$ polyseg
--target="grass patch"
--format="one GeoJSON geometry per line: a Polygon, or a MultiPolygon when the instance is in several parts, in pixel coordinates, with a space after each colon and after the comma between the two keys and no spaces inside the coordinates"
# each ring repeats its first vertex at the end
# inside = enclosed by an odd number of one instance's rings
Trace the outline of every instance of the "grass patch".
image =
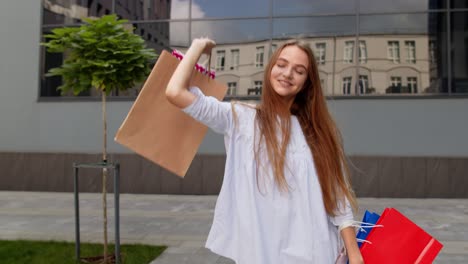
{"type": "MultiPolygon", "coordinates": [[[[14,241],[0,240],[0,262],[3,264],[76,264],[75,257],[75,244],[70,242],[42,241],[36,241],[16,240],[14,241]]],[[[162,253],[168,247],[162,246],[155,246],[135,244],[129,245],[121,245],[120,249],[122,257],[122,264],[145,264],[149,263],[162,253]]],[[[95,256],[103,254],[103,248],[102,244],[85,243],[81,243],[81,257],[95,256]]],[[[109,253],[114,251],[114,245],[109,244],[109,253]]]]}

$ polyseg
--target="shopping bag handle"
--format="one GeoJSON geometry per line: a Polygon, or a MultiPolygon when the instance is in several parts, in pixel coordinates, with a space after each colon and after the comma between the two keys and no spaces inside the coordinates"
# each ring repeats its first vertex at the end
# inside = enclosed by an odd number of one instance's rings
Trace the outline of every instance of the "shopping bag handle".
{"type": "MultiPolygon", "coordinates": [[[[205,67],[202,65],[196,62],[195,69],[203,74],[207,75],[211,78],[214,79],[215,77],[215,71],[212,71],[211,68],[211,51],[208,55],[208,63],[207,67],[205,67]]],[[[184,55],[183,53],[175,49],[172,51],[172,55],[178,59],[181,60],[183,59],[184,55]]]]}
{"type": "MultiPolygon", "coordinates": [[[[207,68],[206,68],[209,73],[211,72],[211,50],[210,53],[208,55],[208,63],[207,68]]],[[[214,73],[212,74],[214,75],[214,73]]],[[[214,76],[213,77],[214,80],[214,76]]]]}

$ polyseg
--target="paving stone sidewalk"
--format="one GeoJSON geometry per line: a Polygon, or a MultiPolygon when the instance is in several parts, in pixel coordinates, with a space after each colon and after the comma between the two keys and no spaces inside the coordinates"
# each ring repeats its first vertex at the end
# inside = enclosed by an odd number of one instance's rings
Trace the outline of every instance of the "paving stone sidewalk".
{"type": "MultiPolygon", "coordinates": [[[[211,225],[216,196],[147,195],[146,195],[122,194],[120,199],[121,221],[121,244],[139,243],[170,246],[165,252],[150,264],[234,264],[231,260],[215,255],[203,247],[211,225]]],[[[24,239],[74,241],[74,212],[73,193],[21,192],[0,191],[0,239],[24,239]]],[[[359,198],[360,210],[356,218],[360,218],[364,209],[380,212],[386,207],[395,207],[443,243],[444,247],[434,263],[445,264],[468,264],[468,199],[391,199],[359,198]]],[[[101,242],[102,232],[101,214],[102,215],[101,195],[93,193],[80,193],[81,233],[81,241],[101,242]]],[[[109,195],[108,203],[109,227],[109,237],[113,239],[113,195],[109,195]]]]}

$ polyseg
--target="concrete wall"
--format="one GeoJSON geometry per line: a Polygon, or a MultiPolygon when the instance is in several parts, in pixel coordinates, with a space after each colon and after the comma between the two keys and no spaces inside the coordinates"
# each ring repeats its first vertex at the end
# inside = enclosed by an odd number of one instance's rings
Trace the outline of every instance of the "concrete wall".
{"type": "MultiPolygon", "coordinates": [[[[435,198],[468,198],[468,158],[398,157],[380,157],[351,156],[352,185],[358,197],[435,198]]],[[[225,162],[225,155],[216,155],[200,154],[196,156],[183,180],[155,164],[135,154],[112,154],[108,157],[111,162],[119,161],[120,167],[120,192],[126,193],[190,194],[207,195],[218,194],[222,185],[225,162]]],[[[69,192],[73,191],[74,177],[73,163],[94,163],[100,159],[99,154],[53,153],[0,153],[0,190],[23,191],[48,191],[69,192]]],[[[80,192],[99,192],[101,188],[101,178],[99,169],[80,168],[78,172],[80,192]]],[[[108,190],[112,191],[112,177],[108,178],[108,190]]]]}

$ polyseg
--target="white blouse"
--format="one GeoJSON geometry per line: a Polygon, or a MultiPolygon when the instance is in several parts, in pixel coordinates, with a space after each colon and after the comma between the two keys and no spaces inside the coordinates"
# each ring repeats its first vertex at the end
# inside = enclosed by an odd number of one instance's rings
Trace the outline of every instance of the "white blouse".
{"type": "Polygon", "coordinates": [[[254,156],[254,134],[256,112],[254,108],[241,104],[233,104],[219,101],[213,97],[203,95],[199,88],[193,87],[189,90],[197,96],[194,102],[182,110],[215,131],[224,135],[225,146],[227,154],[223,184],[216,204],[213,222],[206,244],[207,248],[218,254],[234,260],[238,264],[290,264],[335,263],[341,244],[337,227],[353,220],[353,215],[349,204],[334,217],[328,216],[325,209],[311,151],[307,144],[298,120],[295,116],[291,116],[291,138],[287,149],[285,174],[289,187],[289,192],[282,192],[275,186],[271,166],[266,161],[266,170],[260,166],[258,178],[256,175],[257,167],[254,156]]]}

